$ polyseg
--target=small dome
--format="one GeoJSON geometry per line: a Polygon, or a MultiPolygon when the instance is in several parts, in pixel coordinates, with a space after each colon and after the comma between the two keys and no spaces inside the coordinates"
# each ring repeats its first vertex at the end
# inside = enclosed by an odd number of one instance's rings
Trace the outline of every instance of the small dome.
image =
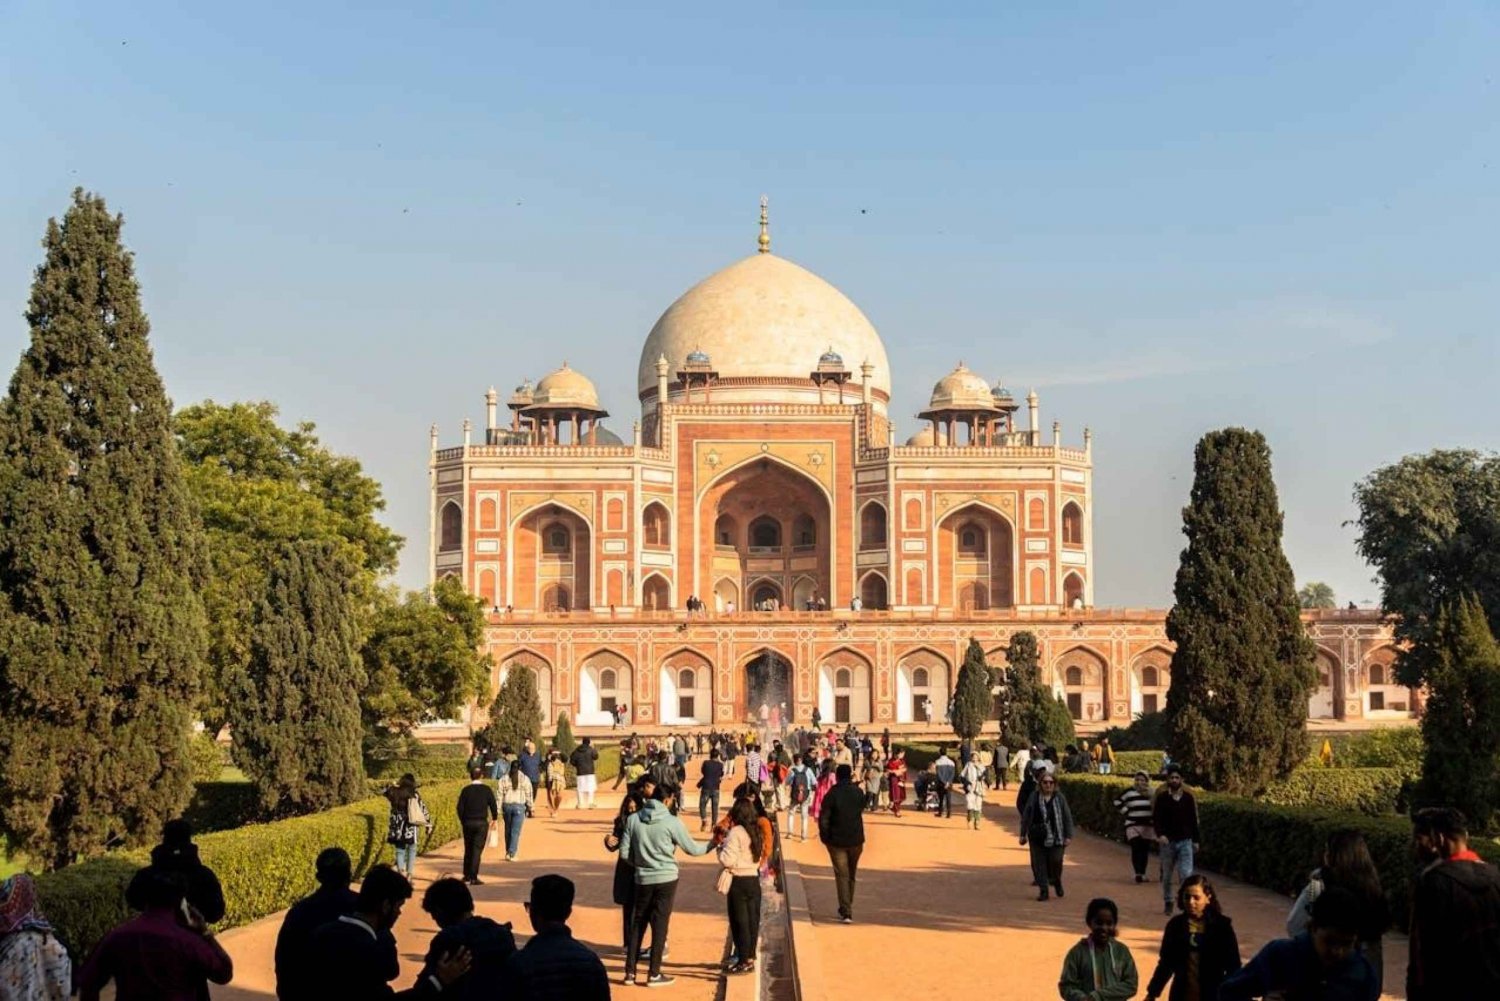
{"type": "Polygon", "coordinates": [[[830,348],[821,355],[819,359],[819,365],[843,364],[843,358],[836,352],[830,348]]]}
{"type": "Polygon", "coordinates": [[[928,409],[990,409],[994,406],[990,387],[987,382],[960,362],[953,372],[939,380],[934,387],[928,409]]]}
{"type": "Polygon", "coordinates": [[[619,446],[624,444],[621,438],[616,434],[602,425],[595,425],[594,432],[594,444],[601,446],[619,446]]]}
{"type": "Polygon", "coordinates": [[[707,365],[711,364],[710,356],[703,351],[695,349],[686,356],[686,364],[693,365],[707,365]]]}
{"type": "Polygon", "coordinates": [[[997,405],[1008,405],[1014,403],[1014,397],[1010,390],[1003,386],[997,385],[992,391],[992,397],[997,405]]]}
{"type": "Polygon", "coordinates": [[[947,435],[943,432],[935,432],[929,424],[909,438],[906,443],[907,446],[922,447],[931,447],[947,444],[947,435]]]}
{"type": "Polygon", "coordinates": [[[593,383],[586,377],[571,369],[565,361],[562,367],[538,381],[533,396],[535,404],[556,407],[573,407],[581,409],[600,409],[597,391],[593,383]]]}

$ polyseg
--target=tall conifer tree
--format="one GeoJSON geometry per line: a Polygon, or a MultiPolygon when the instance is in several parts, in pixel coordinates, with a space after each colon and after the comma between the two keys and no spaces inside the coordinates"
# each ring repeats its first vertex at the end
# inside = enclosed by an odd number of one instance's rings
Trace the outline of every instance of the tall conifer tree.
{"type": "Polygon", "coordinates": [[[150,350],[131,254],[121,244],[122,217],[110,215],[102,198],[77,190],[63,221],[49,221],[26,315],[32,336],[0,408],[0,828],[14,846],[55,867],[120,841],[138,843],[157,835],[163,821],[179,813],[192,793],[189,742],[193,698],[207,640],[199,590],[206,566],[200,522],[183,478],[171,429],[171,408],[150,350]]]}
{"type": "Polygon", "coordinates": [[[346,547],[334,540],[309,540],[283,545],[254,614],[247,664],[231,672],[227,706],[235,759],[256,787],[262,809],[272,815],[313,812],[352,801],[361,795],[364,778],[361,751],[362,731],[359,695],[366,679],[360,658],[359,567],[349,558],[346,547]]]}
{"type": "Polygon", "coordinates": [[[1462,810],[1479,831],[1490,827],[1500,803],[1500,649],[1488,625],[1484,608],[1475,597],[1466,597],[1441,607],[1429,641],[1434,647],[1428,659],[1429,696],[1421,725],[1426,748],[1419,795],[1424,804],[1453,806],[1462,810]]]}
{"type": "Polygon", "coordinates": [[[509,747],[512,752],[519,753],[527,737],[540,741],[543,719],[536,674],[530,667],[520,663],[513,663],[510,668],[489,711],[489,722],[482,732],[481,740],[492,750],[509,747]]]}
{"type": "Polygon", "coordinates": [[[985,660],[983,648],[975,638],[971,637],[963,663],[960,668],[955,688],[954,705],[951,722],[955,733],[962,739],[972,740],[980,735],[993,707],[991,672],[985,660]]]}
{"type": "Polygon", "coordinates": [[[1316,683],[1312,644],[1301,621],[1295,581],[1281,544],[1283,521],[1273,480],[1269,447],[1260,433],[1232,427],[1204,435],[1195,451],[1195,478],[1190,501],[1183,514],[1187,542],[1175,580],[1175,605],[1167,619],[1167,635],[1175,643],[1167,708],[1172,753],[1194,780],[1212,789],[1255,794],[1305,760],[1308,697],[1316,683]]]}

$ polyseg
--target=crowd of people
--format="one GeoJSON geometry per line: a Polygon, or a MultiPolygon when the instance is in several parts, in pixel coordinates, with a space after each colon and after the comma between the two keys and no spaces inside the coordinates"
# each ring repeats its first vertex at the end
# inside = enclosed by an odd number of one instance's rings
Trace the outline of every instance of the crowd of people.
{"type": "MultiPolygon", "coordinates": [[[[1065,897],[1064,855],[1078,832],[1058,775],[1089,760],[1089,771],[1114,762],[1103,741],[1093,751],[962,743],[915,770],[888,736],[798,727],[773,738],[765,729],[627,739],[622,746],[623,797],[603,844],[616,860],[611,898],[619,909],[624,985],[667,986],[674,980],[664,969],[680,875],[677,858],[713,854],[731,949],[723,971],[732,977],[756,970],[763,897],[776,878],[782,838],[807,841],[815,830],[833,873],[839,922],[853,923],[866,817],[873,811],[900,817],[911,783],[915,807],[948,819],[961,796],[969,829],[980,828],[986,791],[1018,773],[1019,842],[1028,848],[1038,901],[1065,897]],[[688,764],[697,757],[696,804],[687,804],[688,764]],[[683,821],[696,811],[700,841],[683,821]]],[[[555,816],[570,764],[579,777],[578,808],[592,808],[598,751],[586,738],[566,760],[554,749],[543,756],[529,739],[520,750],[478,748],[456,809],[464,840],[463,876],[431,880],[420,903],[438,929],[408,987],[401,987],[393,927],[414,892],[416,852],[431,816],[418,782],[408,774],[386,791],[393,864],[371,866],[355,891],[351,858],[338,846],[322,850],[314,864],[318,889],[284,914],[274,958],[277,998],[608,998],[611,987],[600,958],[568,930],[576,886],[561,874],[533,878],[525,908],[533,935],[519,948],[511,926],[477,914],[470,886],[480,885],[482,853],[503,838],[507,861],[519,857],[521,832],[543,787],[555,816]]],[[[1334,831],[1286,917],[1286,933],[1244,958],[1228,901],[1195,863],[1203,836],[1193,792],[1170,763],[1159,785],[1144,771],[1115,799],[1135,883],[1160,882],[1166,919],[1155,961],[1141,967],[1120,937],[1120,908],[1112,898],[1094,897],[1083,909],[1086,934],[1064,955],[1057,988],[1064,1001],[1310,999],[1374,1001],[1383,989],[1384,939],[1392,918],[1379,872],[1359,831],[1334,831]]],[[[35,883],[24,873],[0,883],[0,999],[97,999],[111,982],[118,1000],[204,1001],[210,984],[230,983],[235,965],[212,931],[226,910],[217,875],[200,860],[188,825],[172,821],[124,896],[137,915],[107,933],[77,968],[37,903],[35,883]]],[[[1500,873],[1470,849],[1466,819],[1452,809],[1424,809],[1413,815],[1414,872],[1406,992],[1411,1001],[1500,998],[1500,873]]]]}

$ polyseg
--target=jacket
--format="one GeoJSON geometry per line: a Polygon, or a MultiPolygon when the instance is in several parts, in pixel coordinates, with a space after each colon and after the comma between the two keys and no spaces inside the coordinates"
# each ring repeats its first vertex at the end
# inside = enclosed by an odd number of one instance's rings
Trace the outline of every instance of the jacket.
{"type": "Polygon", "coordinates": [[[516,787],[512,788],[511,780],[509,776],[499,784],[500,800],[503,805],[515,805],[528,806],[532,801],[534,794],[533,784],[525,773],[520,771],[516,787]]]}
{"type": "Polygon", "coordinates": [[[152,908],[109,931],[92,952],[78,976],[79,1001],[98,1001],[102,988],[113,978],[117,1001],[196,1001],[207,994],[206,983],[229,984],[233,971],[231,959],[218,943],[183,927],[175,910],[152,908]]]}
{"type": "Polygon", "coordinates": [[[567,926],[551,926],[540,930],[506,964],[505,977],[507,988],[503,996],[509,1001],[609,1001],[611,996],[609,982],[603,963],[589,947],[576,941],[567,926]]]}
{"type": "Polygon", "coordinates": [[[522,751],[517,757],[516,763],[524,775],[535,785],[540,778],[542,760],[539,753],[534,751],[530,752],[522,751]]]}
{"type": "Polygon", "coordinates": [[[311,943],[314,932],[323,925],[343,915],[352,914],[357,901],[357,895],[347,888],[330,889],[322,888],[300,900],[289,909],[278,933],[274,955],[277,998],[281,1001],[313,1001],[317,996],[314,986],[314,971],[316,959],[311,952],[311,943]]]}
{"type": "Polygon", "coordinates": [[[1410,1001],[1461,1001],[1500,998],[1500,869],[1481,861],[1447,860],[1428,867],[1419,875],[1413,890],[1413,918],[1410,931],[1407,995],[1410,1001]]]}
{"type": "MultiPolygon", "coordinates": [[[[1219,1001],[1249,1001],[1273,992],[1281,992],[1287,1001],[1377,1001],[1381,990],[1375,972],[1363,954],[1354,952],[1339,966],[1331,970],[1324,969],[1308,934],[1304,933],[1292,939],[1272,940],[1249,963],[1225,979],[1220,989],[1219,1001]]],[[[1449,995],[1444,1001],[1457,1001],[1464,995],[1449,995]]]]}
{"type": "Polygon", "coordinates": [[[718,849],[717,856],[720,866],[730,871],[734,877],[755,876],[759,873],[760,860],[752,851],[751,837],[744,827],[737,824],[731,828],[718,849]]]}
{"type": "Polygon", "coordinates": [[[434,977],[422,975],[413,988],[397,992],[388,982],[400,974],[396,942],[389,932],[378,932],[362,920],[351,915],[341,917],[319,928],[313,936],[311,950],[316,959],[314,996],[320,998],[338,998],[342,1001],[382,1001],[393,998],[409,999],[438,997],[442,990],[434,977]]]}
{"type": "Polygon", "coordinates": [[[1114,800],[1114,805],[1124,818],[1125,828],[1125,835],[1128,840],[1140,837],[1155,841],[1156,835],[1153,825],[1154,813],[1154,804],[1150,795],[1140,792],[1133,787],[1126,790],[1114,800]]]}
{"type": "MultiPolygon", "coordinates": [[[[179,846],[158,845],[152,849],[149,869],[178,875],[183,879],[185,900],[201,913],[208,924],[216,924],[224,918],[225,904],[221,886],[215,872],[200,861],[198,845],[191,843],[179,846]]],[[[136,911],[144,910],[139,883],[145,871],[132,878],[126,892],[126,901],[136,911]]]]}
{"type": "Polygon", "coordinates": [[[648,800],[644,806],[630,817],[625,826],[619,850],[622,858],[627,859],[634,868],[636,885],[653,885],[675,881],[679,874],[674,852],[678,847],[690,856],[702,856],[710,849],[709,842],[699,843],[693,839],[680,819],[673,815],[663,803],[657,800],[648,800]]]}
{"type": "MultiPolygon", "coordinates": [[[[1225,978],[1242,967],[1236,935],[1229,917],[1205,915],[1205,925],[1198,944],[1198,981],[1200,998],[1217,999],[1220,986],[1225,978]]],[[[1158,961],[1146,989],[1146,995],[1152,998],[1159,997],[1170,978],[1171,982],[1169,1001],[1184,1001],[1188,985],[1184,981],[1191,951],[1189,920],[1187,914],[1178,914],[1168,921],[1162,937],[1158,961]]]]}
{"type": "Polygon", "coordinates": [[[1059,993],[1063,1001],[1127,1001],[1136,994],[1138,987],[1138,972],[1130,951],[1124,944],[1112,939],[1105,950],[1096,950],[1089,938],[1084,938],[1069,950],[1064,960],[1059,983],[1059,993]]]}
{"type": "Polygon", "coordinates": [[[435,974],[436,966],[446,954],[460,947],[468,948],[471,955],[471,967],[462,977],[442,990],[441,997],[448,1000],[473,1001],[505,996],[504,972],[506,963],[517,950],[510,923],[502,924],[482,916],[470,916],[439,932],[431,941],[425,959],[421,979],[435,974]]]}
{"type": "Polygon", "coordinates": [[[499,812],[494,790],[481,780],[475,780],[462,789],[457,800],[457,814],[461,824],[475,825],[485,824],[494,819],[498,818],[499,812]]]}
{"type": "MultiPolygon", "coordinates": [[[[1031,796],[1022,810],[1020,830],[1022,839],[1034,841],[1043,846],[1047,835],[1047,825],[1046,806],[1040,793],[1031,796]]],[[[1074,821],[1066,799],[1062,792],[1056,792],[1051,801],[1055,815],[1055,822],[1059,833],[1064,841],[1070,841],[1074,836],[1074,821]]]]}
{"type": "Polygon", "coordinates": [[[836,782],[825,795],[821,803],[818,818],[820,841],[828,847],[853,847],[863,845],[865,838],[863,824],[864,794],[851,782],[836,782]]]}
{"type": "Polygon", "coordinates": [[[574,767],[576,775],[585,776],[595,775],[598,756],[598,751],[590,745],[579,745],[572,753],[569,758],[569,763],[574,767]]]}
{"type": "Polygon", "coordinates": [[[1179,798],[1175,798],[1168,789],[1164,788],[1157,793],[1153,805],[1153,825],[1158,837],[1166,837],[1170,842],[1189,841],[1196,843],[1201,841],[1196,803],[1192,793],[1184,787],[1179,798]]]}

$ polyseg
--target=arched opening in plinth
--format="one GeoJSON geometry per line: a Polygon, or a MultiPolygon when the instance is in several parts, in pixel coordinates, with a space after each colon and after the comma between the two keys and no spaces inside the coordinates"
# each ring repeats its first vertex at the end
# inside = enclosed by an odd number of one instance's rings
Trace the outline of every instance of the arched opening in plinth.
{"type": "Polygon", "coordinates": [[[780,709],[780,717],[785,720],[792,703],[792,664],[785,658],[773,650],[765,649],[752,656],[745,664],[744,701],[742,705],[742,715],[745,720],[759,721],[761,706],[780,709]]]}

